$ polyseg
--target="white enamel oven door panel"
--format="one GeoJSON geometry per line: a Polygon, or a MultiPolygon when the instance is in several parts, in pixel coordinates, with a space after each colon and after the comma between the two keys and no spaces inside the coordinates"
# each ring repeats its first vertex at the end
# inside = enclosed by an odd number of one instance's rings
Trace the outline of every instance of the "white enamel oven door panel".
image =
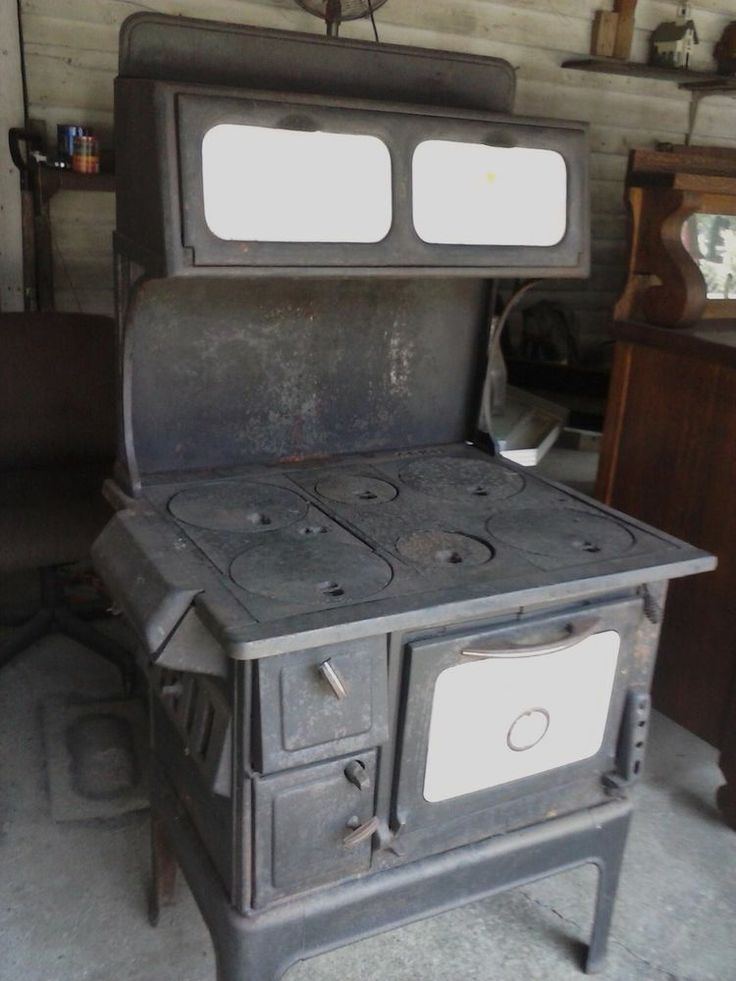
{"type": "Polygon", "coordinates": [[[614,682],[620,645],[620,635],[614,630],[596,632],[562,650],[544,649],[530,656],[507,652],[492,653],[474,660],[443,669],[436,681],[431,712],[423,795],[428,802],[439,802],[514,781],[595,756],[602,744],[614,682]]]}
{"type": "Polygon", "coordinates": [[[599,777],[614,768],[617,741],[628,682],[638,671],[632,663],[635,631],[642,618],[641,600],[632,598],[529,617],[488,627],[453,631],[442,636],[408,642],[405,649],[405,711],[399,746],[394,818],[402,826],[441,822],[583,779],[600,788],[599,777]]]}

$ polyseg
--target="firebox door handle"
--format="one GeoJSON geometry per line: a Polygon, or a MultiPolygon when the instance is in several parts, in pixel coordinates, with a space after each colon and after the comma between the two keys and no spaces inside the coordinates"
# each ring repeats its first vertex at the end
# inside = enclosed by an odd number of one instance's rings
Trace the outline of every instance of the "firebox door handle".
{"type": "Polygon", "coordinates": [[[476,658],[491,658],[530,657],[560,652],[581,642],[596,633],[600,626],[600,618],[596,617],[588,620],[579,621],[575,624],[567,624],[565,637],[557,641],[525,646],[518,646],[512,645],[507,642],[500,642],[480,648],[463,649],[462,656],[476,658]]]}
{"type": "Polygon", "coordinates": [[[348,694],[348,690],[341,676],[329,659],[319,665],[319,671],[322,677],[330,687],[333,693],[338,700],[342,700],[346,698],[348,694]]]}
{"type": "Polygon", "coordinates": [[[343,845],[346,847],[354,847],[371,838],[379,829],[380,825],[379,817],[375,816],[353,830],[343,838],[343,845]]]}

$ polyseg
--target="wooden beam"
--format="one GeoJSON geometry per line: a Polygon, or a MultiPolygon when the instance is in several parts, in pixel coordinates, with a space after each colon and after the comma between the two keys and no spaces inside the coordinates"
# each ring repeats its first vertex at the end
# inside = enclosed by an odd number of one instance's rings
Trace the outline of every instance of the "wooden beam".
{"type": "Polygon", "coordinates": [[[22,213],[20,179],[19,174],[10,157],[7,136],[9,128],[23,126],[24,114],[19,21],[19,14],[15,0],[5,0],[0,6],[0,118],[0,311],[20,311],[24,309],[22,213]]]}
{"type": "Polygon", "coordinates": [[[614,10],[618,16],[617,28],[613,54],[617,58],[625,60],[630,57],[634,31],[637,0],[614,0],[614,10]]]}
{"type": "Polygon", "coordinates": [[[595,12],[591,44],[591,53],[596,56],[609,57],[613,56],[615,48],[618,25],[618,13],[599,10],[595,12]]]}

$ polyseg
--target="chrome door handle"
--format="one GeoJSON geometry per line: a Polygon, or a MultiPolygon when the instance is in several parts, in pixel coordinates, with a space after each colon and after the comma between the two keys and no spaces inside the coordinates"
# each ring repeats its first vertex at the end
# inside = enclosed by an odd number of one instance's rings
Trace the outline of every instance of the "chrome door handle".
{"type": "Polygon", "coordinates": [[[566,636],[558,641],[539,644],[517,646],[504,641],[499,641],[480,648],[465,649],[461,653],[463,657],[478,658],[491,658],[528,657],[560,652],[592,636],[600,627],[600,618],[596,617],[581,621],[574,625],[568,623],[566,636]]]}
{"type": "Polygon", "coordinates": [[[348,694],[348,690],[342,678],[329,659],[319,665],[319,671],[322,677],[330,687],[333,693],[338,700],[342,700],[346,698],[348,694]]]}
{"type": "Polygon", "coordinates": [[[343,845],[346,847],[353,847],[371,838],[378,830],[380,825],[380,821],[378,817],[374,816],[369,820],[360,825],[343,838],[343,845]]]}

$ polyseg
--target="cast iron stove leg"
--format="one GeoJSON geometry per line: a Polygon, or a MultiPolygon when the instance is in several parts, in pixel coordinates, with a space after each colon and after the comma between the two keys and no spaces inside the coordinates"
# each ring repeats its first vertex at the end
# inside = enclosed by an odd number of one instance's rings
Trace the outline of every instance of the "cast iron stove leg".
{"type": "Polygon", "coordinates": [[[605,844],[606,854],[597,859],[598,877],[596,903],[591,937],[585,961],[585,972],[589,974],[598,973],[604,968],[613,913],[628,830],[629,822],[628,818],[623,824],[614,826],[609,832],[609,839],[605,844]]]}
{"type": "Polygon", "coordinates": [[[175,901],[175,896],[177,865],[174,853],[166,836],[163,819],[152,811],[151,818],[151,857],[152,879],[149,897],[149,921],[152,926],[156,926],[159,921],[161,907],[172,906],[175,901]]]}
{"type": "Polygon", "coordinates": [[[285,963],[284,951],[290,950],[290,938],[286,935],[280,937],[267,932],[265,943],[253,934],[246,944],[233,943],[231,939],[226,937],[219,941],[213,937],[217,968],[217,981],[279,981],[294,962],[290,959],[285,963]]]}

